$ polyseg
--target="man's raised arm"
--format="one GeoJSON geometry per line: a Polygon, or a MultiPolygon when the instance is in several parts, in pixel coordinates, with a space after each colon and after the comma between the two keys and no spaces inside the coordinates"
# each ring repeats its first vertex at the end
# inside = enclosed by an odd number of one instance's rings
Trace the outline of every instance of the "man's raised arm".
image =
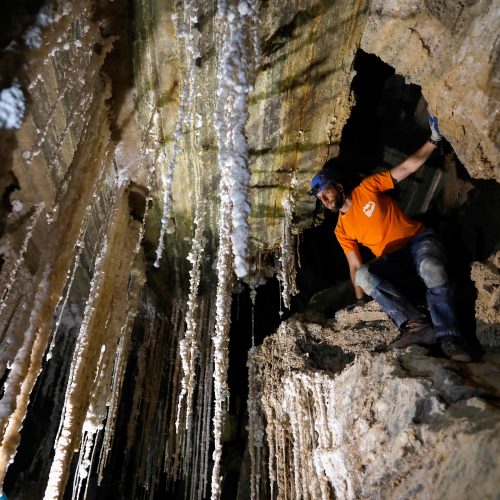
{"type": "Polygon", "coordinates": [[[403,162],[390,170],[390,173],[395,183],[400,182],[410,175],[414,173],[419,167],[423,165],[435,149],[442,137],[437,124],[437,118],[429,114],[429,123],[431,131],[431,136],[427,142],[403,162]]]}

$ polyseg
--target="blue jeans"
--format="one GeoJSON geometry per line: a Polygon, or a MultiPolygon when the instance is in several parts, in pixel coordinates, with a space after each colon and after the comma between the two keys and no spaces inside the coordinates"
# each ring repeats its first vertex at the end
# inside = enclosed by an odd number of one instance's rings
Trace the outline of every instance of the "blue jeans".
{"type": "Polygon", "coordinates": [[[424,318],[424,316],[390,281],[396,276],[409,277],[411,273],[417,273],[427,287],[426,294],[427,304],[437,338],[449,335],[459,335],[454,304],[454,295],[449,283],[445,266],[446,256],[444,248],[434,232],[428,229],[412,238],[400,249],[392,253],[380,257],[361,266],[356,275],[356,284],[362,288],[366,294],[372,296],[381,307],[396,323],[400,327],[409,320],[424,318]]]}

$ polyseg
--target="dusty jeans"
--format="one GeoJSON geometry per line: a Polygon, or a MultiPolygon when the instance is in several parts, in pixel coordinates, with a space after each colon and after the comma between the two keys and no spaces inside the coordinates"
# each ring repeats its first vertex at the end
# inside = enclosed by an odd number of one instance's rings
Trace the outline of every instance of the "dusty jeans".
{"type": "Polygon", "coordinates": [[[372,296],[381,307],[395,322],[398,326],[402,326],[407,320],[425,317],[391,282],[391,276],[408,274],[415,271],[427,287],[426,296],[429,310],[436,336],[459,335],[456,318],[453,292],[449,284],[445,267],[446,257],[445,250],[434,232],[429,229],[415,236],[400,249],[395,252],[382,256],[362,266],[356,274],[356,284],[362,288],[366,294],[372,296]]]}

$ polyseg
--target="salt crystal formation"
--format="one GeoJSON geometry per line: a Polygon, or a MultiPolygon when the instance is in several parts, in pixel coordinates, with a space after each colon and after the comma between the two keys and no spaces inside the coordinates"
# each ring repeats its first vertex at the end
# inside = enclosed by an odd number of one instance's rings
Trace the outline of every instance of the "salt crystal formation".
{"type": "Polygon", "coordinates": [[[248,118],[248,95],[252,88],[256,65],[255,43],[256,19],[255,6],[249,1],[229,2],[225,0],[219,0],[218,5],[218,16],[220,23],[220,37],[218,50],[219,62],[217,77],[217,101],[215,113],[215,125],[218,141],[218,158],[223,183],[228,192],[229,198],[224,209],[231,211],[231,240],[235,273],[239,278],[248,275],[248,240],[249,232],[247,220],[250,212],[248,197],[248,184],[250,175],[248,169],[248,146],[245,129],[248,118]]]}
{"type": "Polygon", "coordinates": [[[490,362],[471,365],[472,373],[449,360],[430,357],[423,348],[376,354],[372,350],[396,337],[397,332],[390,322],[370,304],[366,313],[359,307],[322,326],[296,318],[283,323],[276,334],[250,354],[251,384],[249,409],[250,419],[253,496],[287,498],[396,498],[412,492],[431,498],[470,496],[477,493],[486,498],[493,497],[497,488],[498,462],[481,458],[499,453],[499,442],[495,437],[500,427],[500,411],[490,400],[500,389],[500,384],[489,385],[488,379],[497,370],[498,356],[490,362]],[[264,419],[268,469],[267,480],[257,489],[264,467],[258,454],[263,434],[258,419],[264,419]],[[361,326],[371,337],[359,335],[361,326]],[[462,474],[465,463],[470,472],[462,474]]]}
{"type": "Polygon", "coordinates": [[[184,87],[181,93],[176,129],[173,135],[174,141],[171,160],[165,165],[166,159],[163,149],[157,162],[159,167],[164,169],[162,174],[164,195],[160,236],[156,254],[155,266],[159,267],[164,247],[164,240],[172,209],[173,200],[172,187],[174,171],[178,156],[181,151],[181,144],[182,134],[186,131],[194,111],[193,99],[197,89],[197,70],[195,62],[199,56],[198,43],[199,33],[195,27],[197,20],[197,8],[193,1],[185,1],[183,5],[182,17],[180,23],[178,38],[184,41],[187,64],[183,81],[184,87]]]}

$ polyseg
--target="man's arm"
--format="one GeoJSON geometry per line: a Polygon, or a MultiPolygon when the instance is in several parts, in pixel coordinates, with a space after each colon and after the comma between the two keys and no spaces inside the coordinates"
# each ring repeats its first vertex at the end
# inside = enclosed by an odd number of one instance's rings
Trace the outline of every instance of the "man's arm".
{"type": "Polygon", "coordinates": [[[403,162],[390,170],[390,174],[394,181],[396,183],[400,182],[413,173],[421,166],[422,166],[436,148],[436,145],[430,142],[427,142],[403,162]]]}
{"type": "Polygon", "coordinates": [[[359,300],[364,298],[364,291],[360,287],[355,284],[355,279],[356,273],[359,268],[362,264],[362,259],[358,249],[356,249],[346,253],[346,257],[348,262],[351,280],[353,284],[355,292],[356,298],[359,300]]]}
{"type": "Polygon", "coordinates": [[[430,139],[420,148],[413,154],[407,158],[404,162],[390,170],[391,176],[395,183],[400,182],[413,173],[425,162],[432,153],[442,139],[442,135],[438,126],[438,120],[436,116],[429,114],[428,118],[431,135],[430,139]]]}

